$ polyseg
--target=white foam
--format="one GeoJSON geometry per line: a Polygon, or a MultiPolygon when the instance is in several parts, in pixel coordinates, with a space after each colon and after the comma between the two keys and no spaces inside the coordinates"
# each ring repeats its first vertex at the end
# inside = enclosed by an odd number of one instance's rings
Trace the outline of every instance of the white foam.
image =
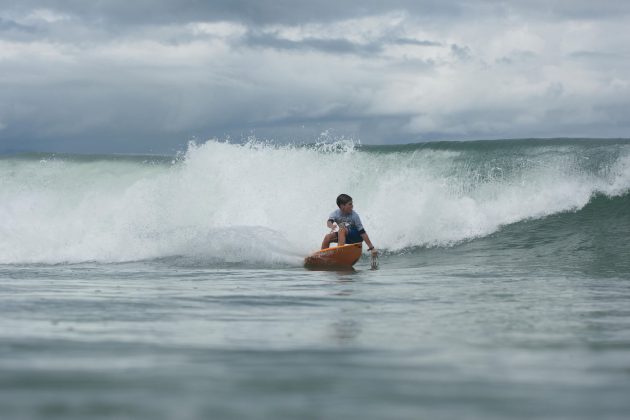
{"type": "Polygon", "coordinates": [[[627,192],[630,185],[630,159],[628,154],[619,158],[603,176],[582,170],[570,150],[529,158],[528,163],[506,175],[501,167],[478,168],[474,162],[466,164],[464,152],[427,150],[383,154],[361,151],[348,142],[312,147],[275,146],[252,142],[241,146],[210,140],[203,145],[191,145],[180,161],[168,165],[116,160],[80,161],[57,159],[34,161],[3,159],[0,163],[0,263],[52,263],[89,261],[116,262],[177,256],[193,257],[199,260],[272,264],[300,264],[303,256],[319,246],[326,231],[325,223],[338,193],[350,193],[372,240],[378,247],[395,251],[414,246],[446,245],[492,233],[505,224],[583,207],[595,192],[617,195],[627,192]]]}

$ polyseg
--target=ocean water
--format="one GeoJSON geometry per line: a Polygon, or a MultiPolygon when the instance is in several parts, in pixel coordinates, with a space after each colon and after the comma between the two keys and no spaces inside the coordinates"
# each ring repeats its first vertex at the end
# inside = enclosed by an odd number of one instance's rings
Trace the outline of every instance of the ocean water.
{"type": "Polygon", "coordinates": [[[0,156],[0,419],[627,419],[630,407],[630,140],[582,140],[493,141],[369,147],[344,142],[305,146],[279,146],[258,142],[238,145],[215,141],[193,146],[177,157],[38,155],[0,156]],[[350,194],[371,238],[381,253],[379,269],[372,271],[367,253],[351,271],[319,271],[302,268],[303,257],[319,247],[338,193],[350,194]]]}

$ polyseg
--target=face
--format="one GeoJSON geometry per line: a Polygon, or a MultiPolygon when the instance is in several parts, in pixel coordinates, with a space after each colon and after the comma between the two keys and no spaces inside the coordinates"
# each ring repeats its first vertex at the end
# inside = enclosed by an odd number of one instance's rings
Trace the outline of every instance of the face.
{"type": "Polygon", "coordinates": [[[344,213],[351,213],[353,209],[353,202],[351,201],[347,203],[340,206],[340,210],[344,213]]]}

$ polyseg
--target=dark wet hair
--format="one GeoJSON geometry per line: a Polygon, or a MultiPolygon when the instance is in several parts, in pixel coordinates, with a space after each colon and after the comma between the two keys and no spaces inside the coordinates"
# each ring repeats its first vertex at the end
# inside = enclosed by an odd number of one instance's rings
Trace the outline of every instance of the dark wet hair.
{"type": "Polygon", "coordinates": [[[339,207],[348,203],[351,201],[352,201],[352,197],[346,194],[341,194],[337,197],[336,202],[339,207]]]}

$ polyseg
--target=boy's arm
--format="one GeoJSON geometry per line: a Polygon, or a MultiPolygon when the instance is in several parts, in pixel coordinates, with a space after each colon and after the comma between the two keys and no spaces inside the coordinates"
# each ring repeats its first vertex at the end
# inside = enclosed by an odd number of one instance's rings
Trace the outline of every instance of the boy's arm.
{"type": "Polygon", "coordinates": [[[376,254],[377,252],[375,248],[371,242],[367,233],[366,234],[365,232],[360,235],[368,246],[368,250],[372,252],[372,254],[376,254]]]}

